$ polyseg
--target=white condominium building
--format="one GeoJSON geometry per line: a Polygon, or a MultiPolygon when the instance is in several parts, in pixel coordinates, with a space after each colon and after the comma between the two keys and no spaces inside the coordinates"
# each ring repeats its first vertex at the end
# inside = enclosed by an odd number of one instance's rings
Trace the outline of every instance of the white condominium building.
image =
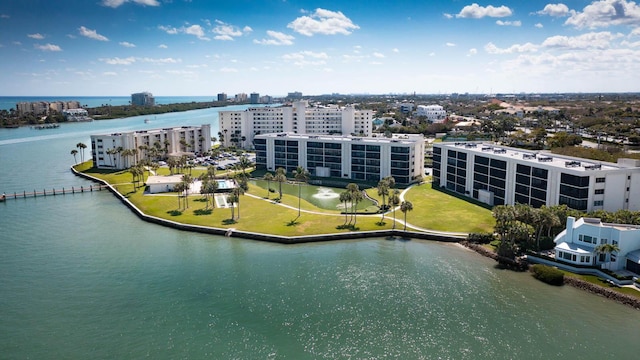
{"type": "Polygon", "coordinates": [[[636,211],[640,210],[640,160],[620,159],[617,164],[551,154],[476,142],[468,142],[448,143],[433,143],[433,184],[475,199],[490,205],[501,205],[528,204],[534,207],[560,205],[564,204],[573,209],[584,211],[604,210],[615,211],[622,209],[636,211]]]}
{"type": "Polygon", "coordinates": [[[383,137],[364,137],[325,135],[317,135],[286,133],[256,135],[254,141],[256,152],[256,164],[258,168],[274,171],[278,168],[284,168],[289,172],[295,170],[297,166],[301,166],[310,172],[311,176],[362,181],[376,182],[387,176],[393,176],[397,184],[401,186],[409,185],[415,178],[424,174],[424,153],[425,143],[422,135],[395,135],[391,138],[383,137]]]}
{"type": "Polygon", "coordinates": [[[235,146],[248,149],[252,146],[254,137],[259,134],[280,133],[284,132],[301,134],[342,135],[351,135],[368,137],[372,135],[372,110],[356,110],[352,105],[340,107],[336,105],[322,106],[309,106],[306,101],[298,101],[289,106],[273,107],[252,107],[242,111],[219,111],[219,140],[223,146],[235,146]]]}
{"type": "Polygon", "coordinates": [[[419,116],[426,117],[429,122],[436,123],[442,123],[447,118],[447,114],[443,107],[439,105],[418,105],[416,115],[419,116]]]}
{"type": "Polygon", "coordinates": [[[117,133],[98,135],[91,135],[91,146],[94,166],[98,168],[125,169],[135,165],[139,160],[144,159],[151,154],[150,148],[155,148],[161,157],[188,155],[205,152],[211,150],[211,136],[209,123],[199,126],[188,126],[117,133]],[[131,156],[122,156],[122,150],[136,150],[136,154],[131,156]],[[112,154],[107,153],[114,151],[120,150],[112,154]]]}

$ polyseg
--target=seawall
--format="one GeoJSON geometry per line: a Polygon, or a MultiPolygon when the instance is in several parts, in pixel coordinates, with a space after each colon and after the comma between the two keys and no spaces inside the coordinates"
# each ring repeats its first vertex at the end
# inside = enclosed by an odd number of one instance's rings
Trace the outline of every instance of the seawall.
{"type": "Polygon", "coordinates": [[[102,184],[126,206],[141,219],[148,222],[181,230],[202,233],[277,243],[284,244],[294,244],[316,242],[333,241],[351,239],[379,238],[381,237],[407,239],[418,239],[445,242],[459,242],[466,239],[466,237],[434,233],[398,230],[358,231],[340,233],[305,235],[307,236],[295,236],[289,237],[262,233],[187,224],[147,215],[138,208],[106,181],[94,177],[77,171],[75,168],[71,167],[72,172],[76,175],[85,179],[102,184]]]}

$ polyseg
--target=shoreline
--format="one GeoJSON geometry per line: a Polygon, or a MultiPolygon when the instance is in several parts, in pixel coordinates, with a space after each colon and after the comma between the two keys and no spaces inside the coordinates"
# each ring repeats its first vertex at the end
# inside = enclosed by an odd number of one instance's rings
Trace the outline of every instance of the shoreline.
{"type": "Polygon", "coordinates": [[[459,236],[413,231],[408,231],[395,229],[374,231],[357,231],[346,233],[335,233],[317,234],[301,236],[282,236],[270,234],[223,228],[187,224],[147,215],[116,190],[112,185],[103,180],[77,171],[72,165],[71,170],[75,175],[103,185],[139,218],[144,221],[173,228],[179,230],[218,235],[228,237],[232,237],[283,244],[299,244],[315,242],[321,242],[351,239],[360,239],[386,237],[404,239],[409,239],[413,238],[418,239],[454,243],[458,243],[467,239],[459,236]]]}
{"type": "MultiPolygon", "coordinates": [[[[72,166],[71,170],[75,175],[103,185],[140,219],[144,221],[179,230],[229,237],[234,237],[249,240],[262,241],[287,245],[335,241],[374,238],[381,238],[404,240],[416,239],[452,243],[481,255],[496,261],[496,266],[500,265],[498,255],[476,244],[469,243],[465,238],[450,235],[392,229],[393,230],[367,231],[358,231],[346,233],[328,234],[318,234],[302,236],[284,236],[222,228],[210,227],[181,223],[147,215],[116,190],[112,185],[101,179],[96,178],[78,171],[72,166]]],[[[599,295],[627,306],[640,310],[640,299],[624,294],[575,278],[565,277],[564,284],[580,289],[592,294],[599,295]]],[[[516,264],[517,268],[511,269],[515,271],[527,271],[528,262],[516,264]]]]}

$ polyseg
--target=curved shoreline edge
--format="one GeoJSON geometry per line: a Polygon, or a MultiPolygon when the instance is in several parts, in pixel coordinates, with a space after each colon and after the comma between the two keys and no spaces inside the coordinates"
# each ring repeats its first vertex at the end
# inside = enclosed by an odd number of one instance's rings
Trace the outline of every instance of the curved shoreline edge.
{"type": "Polygon", "coordinates": [[[320,242],[353,239],[358,239],[388,237],[404,239],[409,239],[413,238],[417,239],[444,242],[459,242],[465,240],[466,236],[400,230],[358,231],[343,233],[318,234],[302,236],[294,236],[290,237],[256,232],[252,232],[232,229],[203,226],[181,223],[148,215],[139,209],[109,183],[103,180],[78,171],[72,166],[71,170],[75,175],[103,185],[137,216],[144,221],[168,227],[179,230],[195,232],[230,237],[234,237],[283,244],[298,244],[314,242],[320,242]]]}
{"type": "MultiPolygon", "coordinates": [[[[324,242],[340,240],[375,238],[385,237],[390,238],[408,239],[412,238],[443,242],[456,243],[477,253],[482,256],[497,260],[497,254],[490,252],[479,246],[472,246],[466,241],[466,237],[442,234],[397,230],[365,231],[331,234],[320,234],[290,237],[261,233],[185,224],[147,215],[139,209],[111,185],[105,181],[77,171],[74,167],[70,168],[75,175],[106,186],[110,192],[123,202],[132,212],[138,216],[141,220],[179,230],[231,237],[289,245],[317,242],[324,242]]],[[[564,277],[566,284],[582,290],[634,308],[640,310],[640,300],[625,294],[621,294],[609,289],[578,279],[564,277]]]]}

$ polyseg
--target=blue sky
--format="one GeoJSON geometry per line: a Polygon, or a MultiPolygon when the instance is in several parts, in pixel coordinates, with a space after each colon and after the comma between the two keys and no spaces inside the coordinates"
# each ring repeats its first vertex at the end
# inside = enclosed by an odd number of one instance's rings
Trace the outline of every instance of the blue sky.
{"type": "Polygon", "coordinates": [[[230,94],[255,92],[277,96],[296,90],[309,95],[333,93],[357,94],[422,93],[609,92],[640,92],[640,4],[626,0],[573,1],[557,2],[511,0],[486,2],[409,0],[383,1],[201,0],[8,0],[0,3],[0,95],[99,96],[126,96],[133,92],[149,91],[158,96],[212,96],[220,92],[230,94]]]}

